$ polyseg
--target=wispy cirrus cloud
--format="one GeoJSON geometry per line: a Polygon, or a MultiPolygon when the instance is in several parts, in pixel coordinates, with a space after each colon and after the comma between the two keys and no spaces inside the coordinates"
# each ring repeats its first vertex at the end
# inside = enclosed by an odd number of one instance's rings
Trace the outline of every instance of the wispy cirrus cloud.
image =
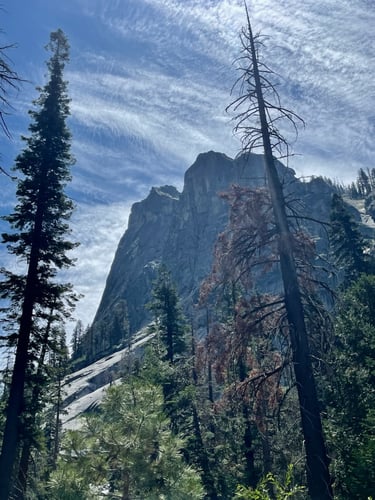
{"type": "Polygon", "coordinates": [[[188,86],[183,80],[172,75],[163,74],[153,69],[142,69],[127,66],[126,71],[117,68],[116,74],[96,72],[90,74],[90,81],[87,85],[87,76],[80,73],[70,73],[69,79],[74,89],[72,108],[74,119],[74,128],[76,156],[84,159],[81,168],[98,177],[102,177],[109,188],[108,194],[110,198],[114,196],[113,188],[117,193],[120,188],[124,190],[137,179],[141,182],[148,178],[148,187],[154,184],[177,182],[181,183],[183,171],[200,152],[216,148],[219,141],[234,153],[233,142],[228,116],[225,116],[224,109],[216,109],[214,95],[220,102],[224,97],[224,93],[216,88],[190,81],[188,86]],[[119,183],[108,183],[108,179],[119,183]]]}
{"type": "Polygon", "coordinates": [[[72,257],[77,259],[74,267],[64,273],[62,278],[73,283],[76,291],[82,298],[77,305],[74,315],[74,319],[80,319],[86,325],[91,323],[105,286],[105,279],[108,274],[119,240],[126,229],[131,203],[137,200],[128,200],[123,202],[113,203],[109,206],[102,204],[93,204],[81,203],[77,208],[73,216],[71,225],[72,229],[72,239],[79,242],[80,246],[70,253],[72,257]]]}
{"type": "MultiPolygon", "coordinates": [[[[73,223],[75,237],[83,243],[77,251],[78,263],[74,280],[86,296],[80,307],[86,323],[93,316],[118,240],[124,229],[130,203],[145,196],[152,185],[175,184],[181,187],[184,172],[200,152],[212,149],[234,156],[239,150],[239,141],[232,136],[232,124],[224,109],[231,101],[230,90],[237,74],[233,61],[240,53],[238,34],[246,19],[242,0],[77,0],[52,4],[47,0],[35,0],[32,6],[22,0],[12,0],[7,9],[18,13],[11,37],[20,41],[23,57],[22,76],[39,85],[43,83],[43,48],[48,30],[60,26],[67,32],[71,45],[71,62],[67,68],[72,114],[69,123],[73,133],[73,150],[77,159],[70,191],[79,208],[73,223]]],[[[373,167],[374,148],[374,40],[375,10],[369,0],[278,0],[248,0],[254,31],[269,35],[262,53],[268,65],[281,75],[279,89],[283,104],[300,114],[306,122],[294,149],[302,155],[291,158],[290,165],[301,175],[321,174],[348,181],[354,178],[359,167],[373,167]]],[[[17,134],[25,132],[27,104],[37,95],[32,86],[25,86],[12,125],[17,134]]],[[[3,159],[11,159],[10,149],[3,147],[3,159]]],[[[16,140],[11,153],[23,145],[16,140]]],[[[7,187],[7,199],[11,196],[11,188],[7,187]]]]}
{"type": "MultiPolygon", "coordinates": [[[[298,112],[306,120],[308,134],[303,134],[303,141],[296,147],[299,153],[311,154],[318,149],[316,143],[327,153],[322,162],[329,170],[330,151],[335,158],[341,154],[343,161],[356,155],[359,162],[368,162],[373,153],[369,139],[374,120],[369,111],[368,102],[374,90],[373,80],[369,76],[369,63],[373,49],[373,38],[371,31],[373,12],[369,11],[368,3],[360,0],[355,2],[309,1],[302,3],[293,0],[285,0],[276,4],[268,0],[248,2],[255,30],[270,35],[265,50],[266,62],[285,78],[280,90],[284,103],[298,112]]],[[[191,104],[200,95],[205,95],[206,102],[197,102],[197,106],[184,106],[184,101],[180,98],[178,122],[184,126],[194,117],[193,128],[198,129],[197,122],[204,124],[205,130],[223,130],[223,110],[230,101],[229,90],[236,74],[231,64],[234,56],[239,53],[238,30],[245,20],[242,1],[232,0],[212,1],[144,0],[136,3],[130,1],[110,6],[97,1],[103,25],[126,43],[145,45],[137,65],[150,72],[155,91],[152,95],[151,103],[161,102],[159,88],[163,87],[168,95],[184,96],[184,88],[196,85],[198,93],[186,97],[191,104]],[[163,80],[172,75],[176,80],[175,90],[163,80]]],[[[145,109],[147,119],[160,126],[160,121],[169,122],[172,113],[161,113],[166,106],[147,107],[150,101],[140,99],[136,106],[136,113],[145,109]]],[[[209,143],[224,145],[230,155],[239,146],[230,138],[230,127],[225,127],[227,140],[223,142],[223,134],[217,133],[218,140],[212,137],[209,143]]],[[[342,171],[347,177],[354,175],[350,159],[342,171]]],[[[134,86],[132,95],[149,97],[151,93],[143,93],[139,86],[134,86]]],[[[129,81],[143,81],[144,75],[129,75],[129,81]]],[[[180,144],[185,145],[185,137],[178,137],[180,144]]],[[[164,139],[159,148],[169,144],[164,139]]],[[[151,135],[156,131],[152,129],[146,132],[151,135]]]]}

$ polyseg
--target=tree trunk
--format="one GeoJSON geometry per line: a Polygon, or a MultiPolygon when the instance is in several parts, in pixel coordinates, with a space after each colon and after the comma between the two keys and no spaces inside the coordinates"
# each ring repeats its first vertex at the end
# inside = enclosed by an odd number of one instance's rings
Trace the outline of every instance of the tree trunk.
{"type": "Polygon", "coordinates": [[[218,500],[218,496],[216,490],[215,483],[212,475],[207,452],[203,442],[200,424],[198,415],[197,410],[195,404],[192,405],[193,421],[193,426],[196,444],[198,455],[199,465],[202,471],[202,481],[207,493],[207,499],[212,500],[218,500]]]}
{"type": "Polygon", "coordinates": [[[23,444],[22,449],[21,456],[19,464],[18,476],[16,490],[12,497],[15,500],[24,500],[26,494],[28,473],[29,465],[30,461],[31,447],[31,439],[26,438],[23,444]]]}
{"type": "MultiPolygon", "coordinates": [[[[15,495],[15,500],[23,500],[27,487],[27,482],[30,457],[32,447],[30,438],[26,435],[25,437],[22,448],[21,456],[18,468],[18,478],[17,491],[15,495]]],[[[42,344],[42,348],[38,363],[37,377],[35,378],[39,379],[45,361],[45,357],[47,352],[48,342],[51,326],[51,320],[53,312],[53,308],[52,307],[43,338],[42,344]]],[[[39,385],[34,385],[32,392],[32,408],[31,410],[32,414],[30,420],[30,431],[32,431],[35,425],[37,409],[37,402],[38,402],[43,388],[39,385]]]]}
{"type": "Polygon", "coordinates": [[[38,248],[30,253],[31,254],[26,284],[24,300],[15,359],[6,415],[6,419],[0,461],[0,499],[5,500],[9,498],[14,476],[14,465],[16,461],[20,430],[20,417],[24,409],[24,391],[28,361],[28,352],[33,320],[32,321],[37,281],[38,248]]]}
{"type": "Polygon", "coordinates": [[[252,58],[264,149],[266,176],[270,193],[279,241],[278,251],[279,250],[281,270],[293,357],[295,377],[297,385],[302,427],[305,443],[308,487],[310,498],[314,500],[329,500],[333,498],[331,483],[328,466],[329,461],[326,453],[318,402],[310,355],[302,302],[293,252],[292,242],[285,209],[285,201],[280,180],[275,166],[270,139],[256,52],[249,17],[248,24],[252,58]]]}
{"type": "Polygon", "coordinates": [[[262,447],[263,463],[263,474],[265,475],[272,471],[272,462],[271,453],[270,440],[268,431],[267,426],[261,436],[262,447]]]}
{"type": "Polygon", "coordinates": [[[126,469],[123,473],[123,486],[121,499],[124,500],[131,500],[130,495],[130,487],[129,483],[130,481],[130,476],[128,471],[126,469]]]}
{"type": "MultiPolygon", "coordinates": [[[[195,444],[197,451],[197,456],[202,473],[202,481],[207,493],[207,499],[212,500],[218,500],[218,496],[210,465],[208,453],[203,441],[201,426],[197,409],[195,402],[192,403],[193,426],[195,438],[195,444]]],[[[197,388],[198,384],[198,376],[195,367],[195,346],[194,331],[192,327],[191,334],[192,332],[192,357],[193,361],[192,374],[192,380],[195,387],[197,388]]],[[[208,316],[207,318],[207,329],[208,327],[208,316]]]]}
{"type": "MultiPolygon", "coordinates": [[[[52,470],[55,470],[60,447],[60,416],[62,400],[61,396],[62,386],[62,380],[59,372],[58,377],[58,387],[56,407],[55,424],[55,431],[54,442],[53,455],[51,465],[52,470]]],[[[60,367],[61,369],[61,362],[59,362],[60,367]]]]}
{"type": "MultiPolygon", "coordinates": [[[[255,488],[257,484],[257,479],[255,471],[254,453],[253,446],[253,435],[250,417],[251,411],[249,404],[246,399],[246,395],[244,393],[241,401],[242,411],[242,415],[244,422],[243,447],[246,466],[245,479],[245,485],[255,488]]],[[[243,349],[238,362],[238,372],[239,380],[242,384],[246,380],[248,373],[248,368],[246,362],[247,345],[243,345],[243,349]]]]}
{"type": "Polygon", "coordinates": [[[36,214],[28,268],[24,293],[16,353],[9,395],[0,460],[0,499],[5,500],[9,498],[12,482],[19,443],[20,427],[21,423],[20,418],[24,408],[24,393],[27,368],[29,360],[29,346],[33,323],[33,316],[38,286],[38,269],[41,237],[44,214],[44,189],[43,178],[39,189],[36,214]]]}
{"type": "Polygon", "coordinates": [[[243,403],[243,407],[242,411],[245,424],[245,429],[243,437],[244,453],[246,465],[246,470],[245,474],[246,478],[246,486],[251,486],[249,487],[255,488],[257,483],[257,479],[255,471],[254,456],[253,444],[252,431],[249,412],[249,408],[245,401],[243,403]]]}

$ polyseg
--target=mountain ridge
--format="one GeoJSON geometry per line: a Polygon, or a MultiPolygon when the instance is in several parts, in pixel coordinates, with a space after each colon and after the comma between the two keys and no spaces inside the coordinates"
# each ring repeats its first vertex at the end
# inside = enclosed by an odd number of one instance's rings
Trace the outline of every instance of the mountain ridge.
{"type": "MultiPolygon", "coordinates": [[[[185,174],[184,189],[180,192],[173,186],[152,187],[147,197],[133,205],[127,229],[120,240],[107,281],[102,300],[93,324],[88,331],[90,339],[85,339],[86,356],[83,362],[75,364],[76,370],[66,378],[64,387],[66,415],[64,422],[64,428],[75,428],[79,424],[76,417],[100,402],[108,386],[119,378],[132,353],[137,354],[151,336],[146,326],[150,319],[146,305],[151,297],[152,280],[156,277],[160,262],[168,266],[175,281],[186,313],[191,313],[202,281],[211,270],[214,243],[228,222],[229,208],[227,202],[219,195],[234,184],[253,187],[265,185],[262,154],[232,159],[221,153],[210,152],[201,154],[185,174]],[[128,323],[130,303],[134,321],[132,325],[128,323]]],[[[328,252],[327,226],[316,223],[314,219],[328,223],[332,193],[336,191],[334,186],[320,177],[313,178],[308,182],[303,182],[296,178],[294,171],[278,163],[279,174],[282,178],[286,195],[298,199],[301,211],[306,215],[305,225],[316,241],[318,252],[328,252]]],[[[373,238],[375,234],[375,224],[366,213],[363,200],[351,200],[344,196],[348,208],[366,235],[373,238]]]]}
{"type": "MultiPolygon", "coordinates": [[[[159,264],[163,263],[169,270],[176,285],[185,313],[190,315],[198,296],[200,284],[211,270],[214,246],[218,236],[224,229],[228,221],[229,206],[220,195],[234,185],[257,187],[266,185],[263,162],[263,155],[250,153],[233,159],[222,153],[211,151],[197,155],[197,159],[185,173],[183,188],[181,192],[171,185],[152,187],[146,199],[133,204],[127,229],[120,240],[106,283],[102,298],[90,331],[91,338],[88,362],[131,341],[131,336],[151,320],[146,306],[151,298],[151,292],[159,264]]],[[[286,195],[298,198],[310,217],[327,221],[333,187],[320,178],[313,179],[309,182],[300,181],[292,169],[277,161],[277,167],[286,195]]],[[[325,229],[306,221],[307,228],[317,240],[326,241],[325,229]]]]}

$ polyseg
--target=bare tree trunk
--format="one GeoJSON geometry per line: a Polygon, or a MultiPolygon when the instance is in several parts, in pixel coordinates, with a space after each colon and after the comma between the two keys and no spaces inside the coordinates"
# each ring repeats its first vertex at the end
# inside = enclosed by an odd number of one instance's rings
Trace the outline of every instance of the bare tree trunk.
{"type": "Polygon", "coordinates": [[[294,369],[298,393],[302,427],[305,443],[307,470],[307,477],[309,493],[312,500],[328,500],[333,498],[330,475],[328,466],[329,462],[326,452],[314,377],[312,368],[303,308],[293,251],[291,236],[286,214],[285,201],[280,180],[275,166],[270,139],[256,52],[250,24],[250,20],[248,15],[248,25],[255,83],[264,149],[266,177],[271,198],[279,241],[278,246],[281,270],[293,357],[294,369]]]}

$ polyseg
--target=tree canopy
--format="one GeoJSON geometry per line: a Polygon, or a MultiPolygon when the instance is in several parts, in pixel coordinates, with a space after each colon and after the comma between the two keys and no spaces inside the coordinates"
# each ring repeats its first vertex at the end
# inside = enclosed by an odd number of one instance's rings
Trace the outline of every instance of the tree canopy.
{"type": "Polygon", "coordinates": [[[35,108],[30,111],[31,121],[29,128],[30,136],[22,138],[26,146],[16,159],[14,169],[20,173],[16,194],[18,201],[12,214],[5,217],[11,228],[10,232],[2,234],[2,238],[9,252],[25,264],[25,274],[17,274],[2,268],[3,279],[0,284],[0,296],[10,301],[9,315],[18,332],[14,365],[9,394],[0,463],[2,472],[0,482],[0,498],[7,498],[12,484],[12,478],[21,436],[22,416],[28,409],[25,403],[25,388],[29,380],[33,362],[37,357],[42,341],[49,342],[48,338],[43,339],[43,334],[49,322],[63,321],[70,312],[75,300],[70,283],[61,283],[57,272],[74,264],[68,253],[76,245],[67,238],[69,231],[68,221],[74,207],[64,190],[71,177],[70,170],[73,160],[70,151],[71,135],[66,123],[69,113],[69,98],[67,94],[67,84],[63,78],[63,70],[69,59],[69,44],[63,32],[59,30],[51,34],[47,48],[52,54],[47,64],[49,80],[41,90],[39,98],[34,102],[35,108]]]}

